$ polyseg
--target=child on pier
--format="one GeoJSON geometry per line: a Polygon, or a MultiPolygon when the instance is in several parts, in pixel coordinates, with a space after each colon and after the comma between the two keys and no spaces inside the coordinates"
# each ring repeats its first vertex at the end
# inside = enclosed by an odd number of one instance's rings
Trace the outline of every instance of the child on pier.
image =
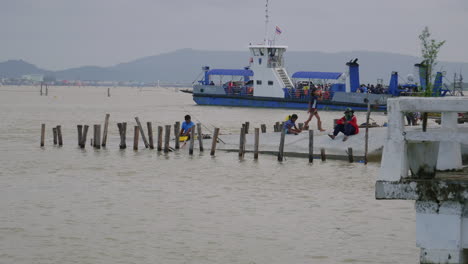
{"type": "Polygon", "coordinates": [[[184,119],[185,119],[185,122],[182,123],[181,131],[179,136],[187,136],[189,140],[190,139],[190,135],[192,128],[196,125],[191,121],[191,117],[190,115],[186,115],[184,119]]]}
{"type": "Polygon", "coordinates": [[[283,126],[283,128],[287,134],[293,134],[297,135],[298,134],[302,131],[296,127],[295,122],[298,118],[299,117],[295,114],[294,114],[292,115],[291,115],[290,119],[285,122],[283,126]]]}
{"type": "Polygon", "coordinates": [[[318,130],[322,132],[325,131],[322,127],[322,123],[319,115],[317,109],[317,104],[319,93],[318,89],[314,87],[313,87],[311,91],[310,92],[308,108],[309,117],[308,118],[304,123],[304,128],[308,130],[308,125],[312,118],[315,116],[317,120],[317,124],[318,130]]]}
{"type": "Polygon", "coordinates": [[[337,120],[337,125],[335,126],[333,134],[328,135],[331,139],[335,139],[339,132],[341,132],[345,135],[342,141],[346,141],[350,135],[354,135],[359,133],[359,128],[357,123],[357,119],[354,115],[354,111],[350,108],[346,108],[344,115],[341,119],[337,120]]]}

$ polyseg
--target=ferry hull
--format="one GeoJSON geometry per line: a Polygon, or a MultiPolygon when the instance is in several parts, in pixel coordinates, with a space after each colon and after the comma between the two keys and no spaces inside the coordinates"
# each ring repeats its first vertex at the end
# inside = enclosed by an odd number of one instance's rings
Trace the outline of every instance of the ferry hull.
{"type": "MultiPolygon", "coordinates": [[[[291,100],[280,98],[256,97],[212,95],[202,94],[204,95],[194,94],[193,99],[197,104],[202,105],[230,106],[239,107],[248,107],[271,108],[297,109],[306,110],[308,107],[308,101],[302,100],[291,100]]],[[[352,107],[354,111],[367,111],[367,105],[363,104],[348,103],[328,101],[320,101],[317,106],[318,110],[343,111],[348,107],[352,107]]],[[[376,106],[372,105],[372,111],[386,111],[386,105],[380,105],[376,106]]]]}

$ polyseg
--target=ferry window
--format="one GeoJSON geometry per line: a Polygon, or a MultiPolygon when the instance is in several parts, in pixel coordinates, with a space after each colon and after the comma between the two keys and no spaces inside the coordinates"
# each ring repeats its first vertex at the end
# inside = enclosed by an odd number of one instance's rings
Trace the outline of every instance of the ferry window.
{"type": "Polygon", "coordinates": [[[259,54],[259,50],[257,49],[253,49],[253,52],[254,56],[258,56],[259,54]]]}
{"type": "Polygon", "coordinates": [[[261,57],[262,56],[264,56],[264,54],[263,49],[259,49],[261,57]]]}
{"type": "Polygon", "coordinates": [[[262,83],[262,81],[261,80],[257,80],[256,83],[257,85],[261,85],[262,83]]]}
{"type": "Polygon", "coordinates": [[[268,85],[273,85],[273,81],[268,81],[268,85]]]}

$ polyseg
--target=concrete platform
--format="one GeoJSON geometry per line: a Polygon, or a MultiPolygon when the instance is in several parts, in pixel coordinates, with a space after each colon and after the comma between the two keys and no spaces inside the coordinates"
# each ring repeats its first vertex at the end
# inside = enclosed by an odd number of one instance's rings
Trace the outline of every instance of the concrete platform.
{"type": "MultiPolygon", "coordinates": [[[[363,157],[364,155],[365,129],[361,129],[359,135],[350,136],[347,141],[343,142],[343,134],[338,135],[334,141],[329,137],[327,132],[314,131],[314,155],[319,155],[321,147],[326,149],[327,158],[347,159],[347,148],[353,148],[353,154],[356,158],[363,157]]],[[[284,151],[286,156],[307,156],[309,140],[308,131],[305,131],[297,135],[287,134],[285,138],[285,147],[284,151]]],[[[368,152],[370,156],[380,157],[382,152],[383,144],[386,134],[386,127],[369,128],[369,145],[368,152]]],[[[278,152],[281,133],[278,132],[274,133],[260,133],[260,142],[259,151],[262,153],[276,153],[278,152]]],[[[218,143],[217,150],[238,151],[240,138],[238,134],[219,136],[225,143],[218,143]]],[[[254,133],[246,134],[246,152],[254,151],[254,133]]]]}

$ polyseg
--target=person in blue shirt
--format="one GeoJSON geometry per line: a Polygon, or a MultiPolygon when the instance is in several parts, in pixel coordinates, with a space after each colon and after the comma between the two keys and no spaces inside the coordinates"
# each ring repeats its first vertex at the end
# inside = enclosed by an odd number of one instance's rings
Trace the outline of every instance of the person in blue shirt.
{"type": "Polygon", "coordinates": [[[283,126],[283,128],[287,134],[293,134],[297,135],[297,134],[301,133],[301,130],[300,130],[296,127],[295,122],[298,118],[299,117],[295,114],[291,115],[290,119],[285,122],[283,126]]]}
{"type": "Polygon", "coordinates": [[[182,123],[182,126],[179,137],[180,136],[188,136],[190,139],[190,134],[192,129],[195,125],[191,120],[191,116],[189,115],[185,115],[184,120],[185,118],[185,122],[182,123]]]}

